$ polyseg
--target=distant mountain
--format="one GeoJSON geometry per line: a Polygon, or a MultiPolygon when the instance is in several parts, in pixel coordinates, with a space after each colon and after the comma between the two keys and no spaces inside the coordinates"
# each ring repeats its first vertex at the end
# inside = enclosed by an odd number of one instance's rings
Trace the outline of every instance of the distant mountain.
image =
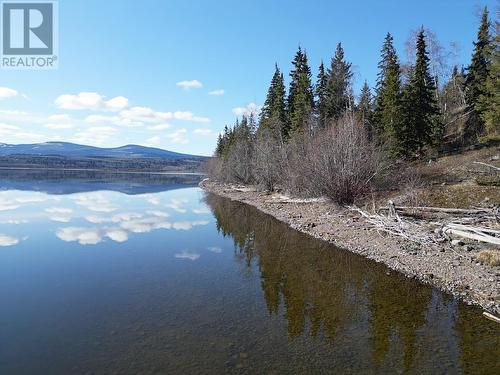
{"type": "Polygon", "coordinates": [[[207,158],[205,157],[178,153],[161,149],[134,145],[130,145],[114,148],[102,148],[63,142],[45,142],[47,143],[13,145],[0,143],[0,156],[19,155],[44,156],[79,157],[104,158],[160,158],[172,160],[183,160],[187,159],[202,160],[207,158]]]}

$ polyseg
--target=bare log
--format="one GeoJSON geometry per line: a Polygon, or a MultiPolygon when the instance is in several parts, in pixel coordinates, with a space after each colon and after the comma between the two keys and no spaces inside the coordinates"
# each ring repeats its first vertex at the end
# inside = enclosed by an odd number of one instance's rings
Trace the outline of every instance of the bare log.
{"type": "Polygon", "coordinates": [[[500,171],[500,168],[493,165],[481,162],[474,162],[474,164],[476,164],[486,166],[493,169],[497,171],[500,171]]]}
{"type": "Polygon", "coordinates": [[[500,318],[496,316],[485,311],[484,313],[483,311],[483,314],[486,318],[495,322],[500,323],[500,318]]]}
{"type": "Polygon", "coordinates": [[[482,242],[491,243],[491,244],[500,245],[500,238],[495,237],[485,234],[479,234],[474,232],[456,229],[448,227],[444,227],[443,233],[449,235],[454,235],[465,238],[482,242]]]}
{"type": "MultiPolygon", "coordinates": [[[[436,212],[440,213],[461,214],[465,214],[469,215],[478,214],[490,213],[493,211],[490,209],[469,209],[451,208],[429,207],[416,207],[400,206],[396,206],[395,209],[401,211],[419,211],[436,212]]],[[[378,210],[390,210],[390,207],[382,207],[378,210]]]]}

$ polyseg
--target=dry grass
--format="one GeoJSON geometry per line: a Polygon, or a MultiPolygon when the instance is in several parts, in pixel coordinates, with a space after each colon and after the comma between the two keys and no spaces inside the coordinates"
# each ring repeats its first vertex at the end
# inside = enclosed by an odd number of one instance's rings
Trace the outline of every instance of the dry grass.
{"type": "Polygon", "coordinates": [[[500,266],[500,250],[482,250],[478,255],[476,259],[480,262],[491,266],[500,266]]]}

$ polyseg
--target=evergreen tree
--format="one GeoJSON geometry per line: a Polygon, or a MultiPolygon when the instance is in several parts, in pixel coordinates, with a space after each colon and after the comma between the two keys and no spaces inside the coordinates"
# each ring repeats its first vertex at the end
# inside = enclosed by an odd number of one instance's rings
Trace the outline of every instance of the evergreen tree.
{"type": "Polygon", "coordinates": [[[481,114],[481,118],[485,122],[487,133],[491,135],[500,135],[500,23],[496,21],[496,34],[492,46],[491,61],[491,65],[485,86],[485,92],[479,99],[479,110],[481,114]]]}
{"type": "Polygon", "coordinates": [[[364,126],[367,131],[367,134],[371,135],[373,107],[372,96],[370,88],[367,82],[365,81],[362,87],[357,107],[357,109],[361,117],[361,120],[364,126]]]}
{"type": "Polygon", "coordinates": [[[378,65],[379,69],[377,80],[375,106],[373,117],[373,121],[375,129],[379,137],[380,143],[387,142],[391,148],[392,153],[396,155],[400,153],[401,146],[397,143],[399,139],[396,135],[402,131],[403,123],[403,117],[401,79],[401,70],[396,51],[393,45],[393,37],[389,32],[385,38],[381,53],[381,60],[378,65]]]}
{"type": "Polygon", "coordinates": [[[264,129],[268,128],[274,131],[279,130],[283,137],[286,137],[286,112],[285,89],[283,75],[280,71],[277,65],[275,67],[275,72],[271,81],[267,96],[260,115],[260,123],[259,128],[264,129]],[[279,125],[279,129],[274,128],[279,125]]]}
{"type": "Polygon", "coordinates": [[[299,48],[292,63],[294,67],[290,74],[291,79],[289,95],[287,102],[288,121],[285,133],[288,135],[294,132],[303,132],[305,127],[309,119],[314,105],[314,98],[311,80],[311,71],[308,63],[307,54],[299,48]]]}
{"type": "Polygon", "coordinates": [[[473,141],[477,136],[481,134],[484,129],[484,123],[482,119],[484,112],[484,107],[481,107],[480,98],[485,95],[486,83],[490,70],[491,64],[491,38],[489,29],[490,25],[487,8],[485,7],[482,14],[481,21],[476,42],[474,42],[474,50],[470,66],[469,66],[466,78],[466,96],[468,107],[470,114],[465,131],[464,138],[468,141],[473,141]]]}
{"type": "Polygon", "coordinates": [[[440,140],[442,135],[442,127],[439,120],[440,114],[435,95],[435,82],[431,75],[429,67],[429,59],[425,39],[425,34],[422,28],[417,37],[416,62],[410,74],[410,80],[408,86],[405,91],[405,101],[404,105],[405,121],[401,131],[395,134],[399,140],[398,144],[403,147],[398,153],[408,156],[413,152],[421,152],[424,146],[436,146],[440,140]]]}
{"type": "Polygon", "coordinates": [[[349,109],[351,105],[351,88],[353,75],[351,69],[351,63],[344,60],[344,52],[341,43],[338,43],[335,54],[331,61],[331,65],[328,71],[325,106],[325,117],[328,119],[337,119],[349,109]]]}
{"type": "Polygon", "coordinates": [[[320,63],[319,70],[315,91],[316,97],[316,102],[315,107],[317,111],[318,120],[321,127],[324,127],[326,122],[326,101],[327,91],[328,77],[325,71],[323,62],[320,63]]]}

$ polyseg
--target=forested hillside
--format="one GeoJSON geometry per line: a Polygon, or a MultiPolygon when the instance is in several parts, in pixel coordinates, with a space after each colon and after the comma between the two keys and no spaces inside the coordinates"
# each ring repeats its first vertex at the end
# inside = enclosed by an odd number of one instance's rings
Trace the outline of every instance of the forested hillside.
{"type": "Polygon", "coordinates": [[[469,66],[458,66],[453,63],[453,51],[442,47],[436,35],[423,27],[412,33],[408,41],[407,61],[403,63],[395,48],[392,35],[388,33],[382,43],[376,86],[372,88],[365,82],[358,94],[353,91],[353,67],[339,42],[330,63],[322,63],[314,80],[306,50],[300,47],[293,58],[288,91],[286,86],[283,71],[276,65],[261,113],[242,117],[232,126],[228,126],[220,137],[212,160],[206,166],[212,179],[224,182],[258,185],[269,192],[279,188],[298,195],[327,196],[341,203],[349,203],[370,191],[378,184],[387,183],[387,176],[406,175],[409,163],[418,160],[433,160],[442,155],[459,152],[485,144],[496,144],[500,139],[500,42],[498,17],[493,22],[486,7],[482,14],[469,66]]]}

